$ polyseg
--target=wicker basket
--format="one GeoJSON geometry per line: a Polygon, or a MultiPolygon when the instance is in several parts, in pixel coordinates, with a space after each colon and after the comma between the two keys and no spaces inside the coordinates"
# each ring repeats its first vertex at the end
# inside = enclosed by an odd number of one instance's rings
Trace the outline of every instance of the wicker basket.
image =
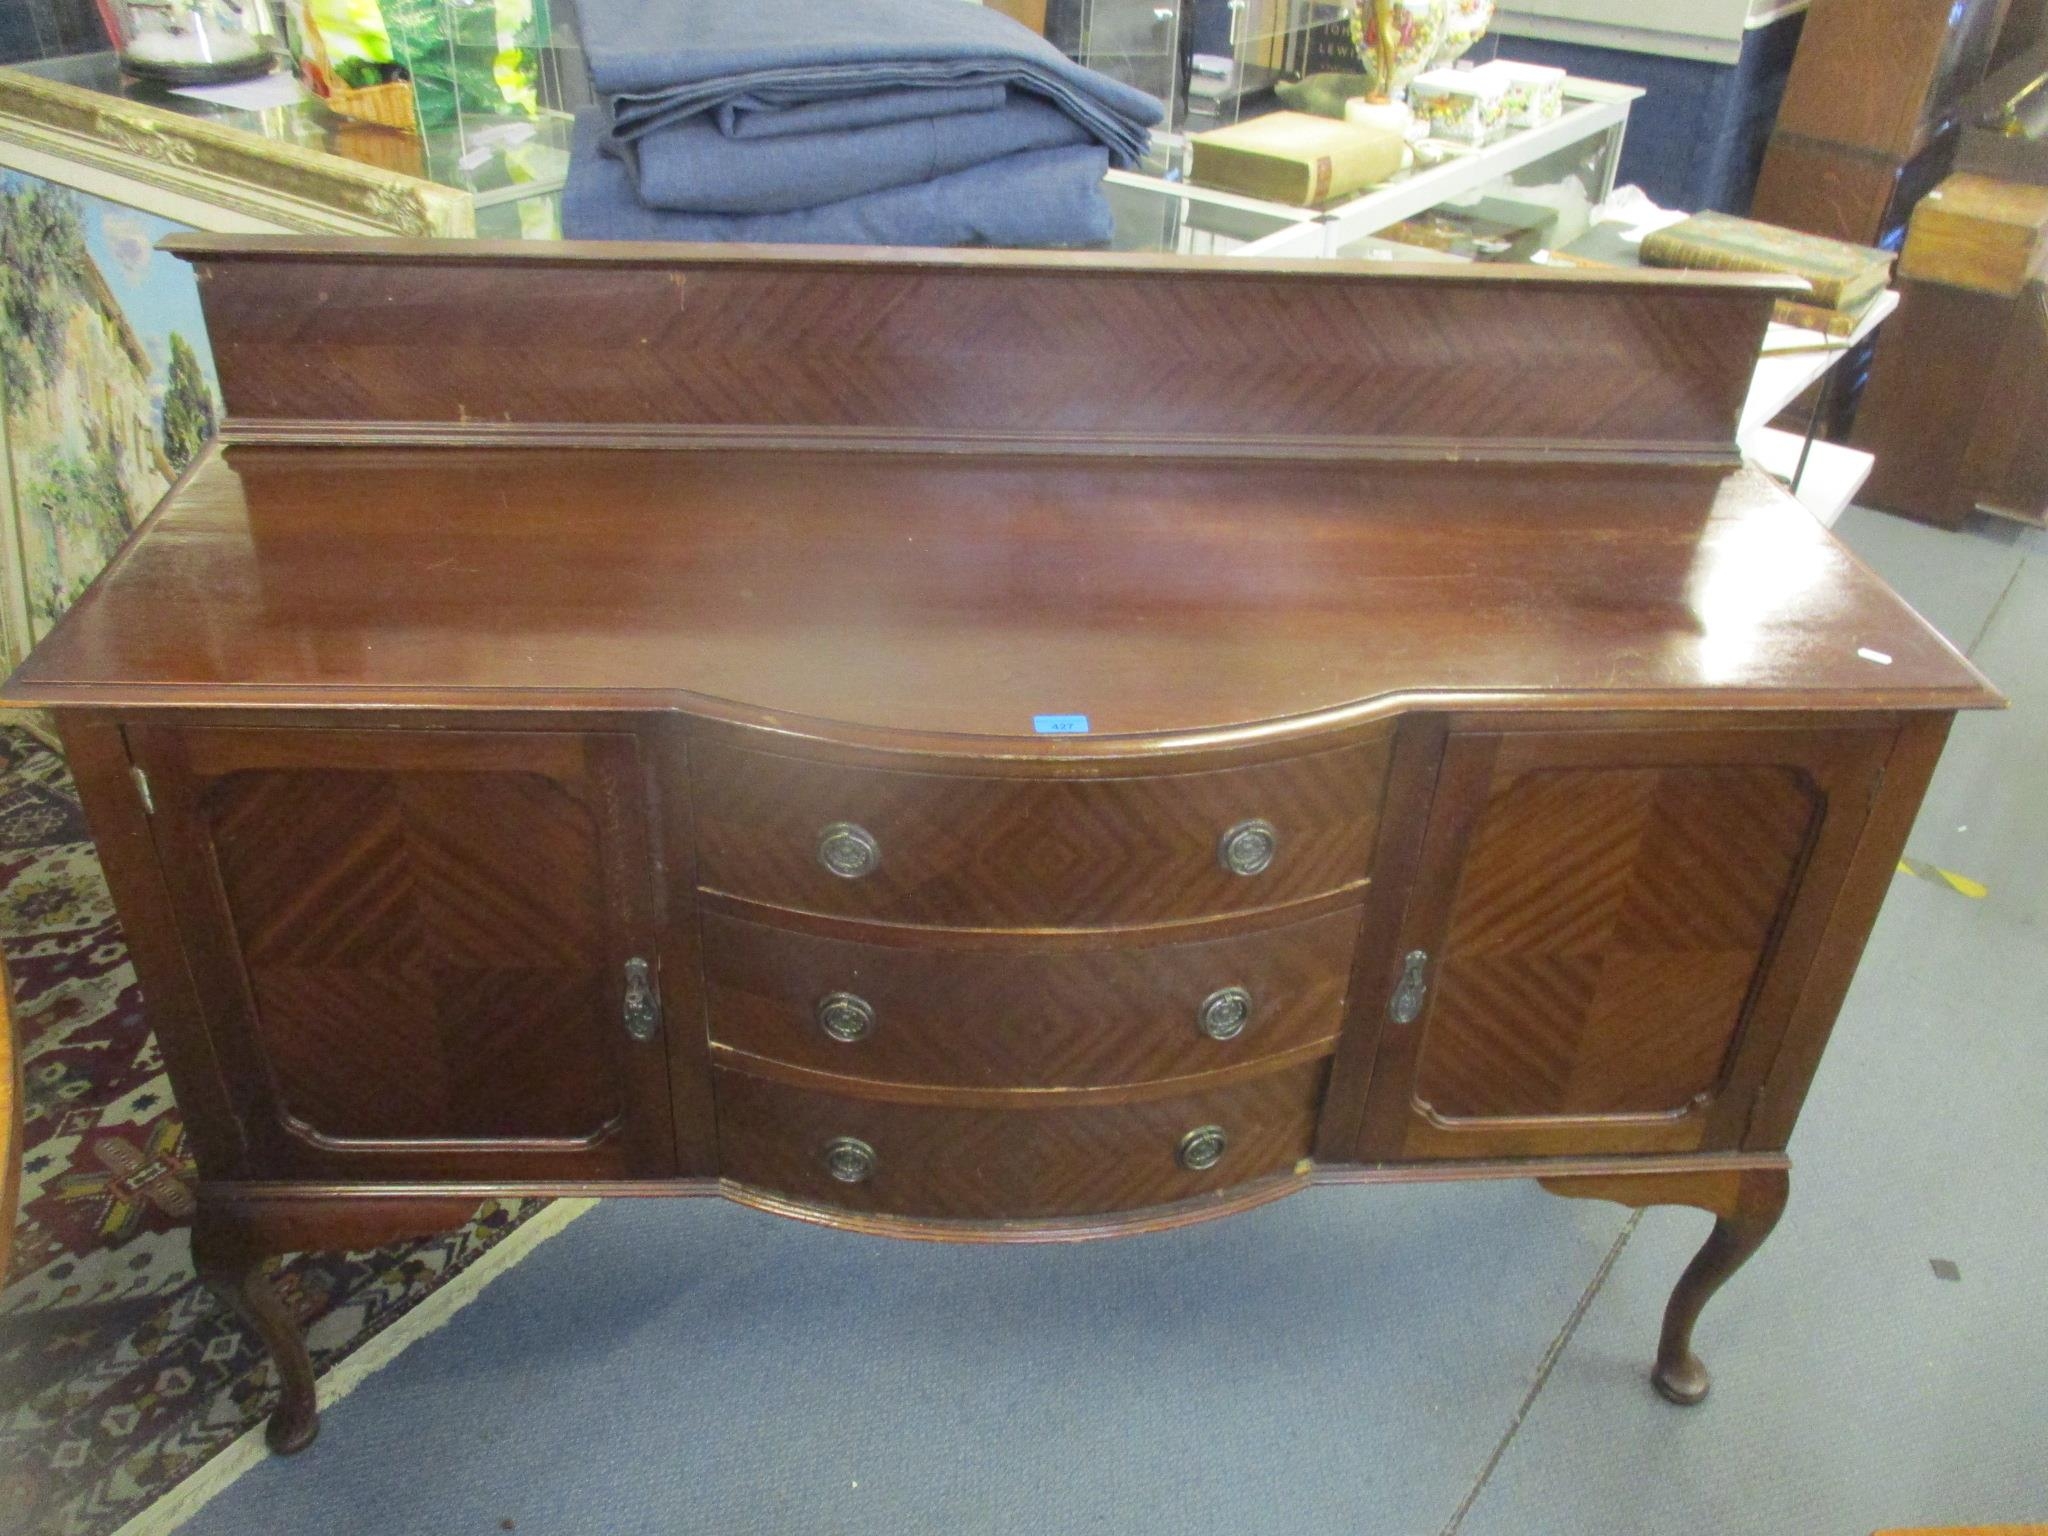
{"type": "Polygon", "coordinates": [[[335,125],[331,131],[331,146],[348,160],[413,177],[425,177],[427,173],[425,146],[420,134],[410,131],[397,131],[378,123],[349,119],[335,125]]]}
{"type": "Polygon", "coordinates": [[[416,127],[416,107],[413,86],[409,81],[393,81],[366,88],[351,87],[337,78],[330,77],[328,90],[320,93],[333,111],[356,120],[409,131],[416,127]]]}
{"type": "Polygon", "coordinates": [[[334,70],[316,28],[306,33],[306,50],[299,59],[301,75],[307,86],[335,112],[355,120],[410,132],[418,129],[414,88],[409,80],[397,80],[366,87],[353,87],[334,70]]]}

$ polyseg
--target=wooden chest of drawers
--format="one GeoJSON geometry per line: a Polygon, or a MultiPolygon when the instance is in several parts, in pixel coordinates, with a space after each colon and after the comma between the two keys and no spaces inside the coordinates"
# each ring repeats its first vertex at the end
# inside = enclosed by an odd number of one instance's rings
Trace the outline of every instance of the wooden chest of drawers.
{"type": "Polygon", "coordinates": [[[714,1051],[862,1081],[979,1089],[1119,1088],[1204,1073],[1230,1072],[1333,1047],[1341,1022],[1359,918],[1356,900],[1227,924],[1199,922],[1158,930],[944,934],[922,931],[865,938],[739,919],[708,910],[704,921],[707,1026],[714,1051]]]}
{"type": "Polygon", "coordinates": [[[758,751],[700,753],[694,776],[702,887],[752,903],[875,922],[983,929],[1139,927],[1250,912],[1364,887],[1388,753],[1385,737],[1373,744],[1219,771],[1102,778],[989,777],[814,763],[758,751]],[[1285,833],[1260,811],[1280,811],[1285,833]]]}
{"type": "Polygon", "coordinates": [[[1088,776],[974,773],[934,760],[881,768],[716,743],[691,754],[706,1008],[724,1172],[746,1185],[795,1201],[909,1217],[1014,1221],[1099,1215],[1195,1199],[1293,1170],[1307,1159],[1341,1019],[1393,738],[1383,726],[1355,744],[1218,770],[1088,776]]]}
{"type": "Polygon", "coordinates": [[[729,1176],[776,1195],[854,1211],[983,1221],[1086,1216],[1158,1207],[1215,1195],[1269,1176],[1290,1173],[1307,1158],[1328,1072],[1325,1057],[1221,1081],[1211,1077],[1119,1102],[1066,1098],[1044,1105],[997,1102],[973,1094],[909,1102],[813,1092],[727,1068],[717,1072],[722,1154],[729,1176]]]}
{"type": "Polygon", "coordinates": [[[1536,1176],[1561,1193],[1712,1210],[1716,1231],[1671,1298],[1654,1379],[1677,1402],[1705,1393],[1692,1324],[1783,1207],[1787,1139],[1954,711],[1998,702],[1987,683],[1792,502],[1735,462],[1735,415],[1775,289],[1755,279],[1555,276],[1053,258],[326,245],[180,241],[199,268],[229,419],[184,480],[8,685],[8,701],[55,710],[202,1168],[195,1258],[272,1346],[285,1378],[272,1444],[298,1448],[315,1430],[312,1368],[259,1263],[306,1245],[358,1246],[460,1222],[487,1193],[712,1194],[855,1230],[1002,1241],[1106,1236],[1216,1216],[1320,1182],[1536,1176]]]}

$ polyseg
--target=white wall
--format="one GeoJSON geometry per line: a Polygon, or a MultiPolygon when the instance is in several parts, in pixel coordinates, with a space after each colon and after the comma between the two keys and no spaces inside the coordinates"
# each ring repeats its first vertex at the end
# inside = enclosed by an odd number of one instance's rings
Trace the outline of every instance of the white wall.
{"type": "Polygon", "coordinates": [[[1520,35],[1732,63],[1739,52],[1745,30],[1792,11],[1804,9],[1809,0],[1503,0],[1493,27],[1501,35],[1520,35]]]}

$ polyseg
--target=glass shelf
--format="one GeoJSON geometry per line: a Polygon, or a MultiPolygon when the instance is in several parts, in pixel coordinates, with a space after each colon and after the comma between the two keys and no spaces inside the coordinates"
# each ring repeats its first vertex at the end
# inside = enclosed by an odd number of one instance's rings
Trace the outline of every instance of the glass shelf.
{"type": "MultiPolygon", "coordinates": [[[[1631,104],[1640,90],[1572,78],[1564,114],[1554,123],[1512,134],[1477,150],[1442,144],[1442,162],[1409,170],[1346,204],[1319,210],[1290,207],[1196,187],[1184,181],[1188,141],[1178,134],[1158,135],[1157,174],[1113,171],[1106,188],[1115,216],[1114,249],[1194,254],[1327,257],[1413,254],[1419,246],[1496,259],[1521,253],[1512,231],[1518,219],[1541,223],[1554,204],[1559,220],[1604,199],[1610,189],[1631,104]],[[1464,250],[1464,225],[1476,233],[1464,250]]],[[[542,112],[537,119],[466,117],[456,124],[417,135],[342,118],[310,94],[288,105],[250,110],[190,97],[123,76],[111,51],[12,66],[22,73],[60,86],[249,136],[257,148],[332,157],[377,178],[461,205],[455,215],[482,237],[545,238],[559,234],[559,192],[567,172],[572,110],[588,98],[581,53],[567,45],[543,49],[542,112]]],[[[1544,243],[1561,244],[1556,228],[1553,222],[1544,243]]],[[[469,232],[458,224],[436,233],[469,232]]]]}
{"type": "Polygon", "coordinates": [[[1558,222],[1599,204],[1611,192],[1631,105],[1644,93],[1636,88],[1574,78],[1565,82],[1566,109],[1554,123],[1516,131],[1478,149],[1431,140],[1425,153],[1443,156],[1436,164],[1419,164],[1352,200],[1321,210],[1292,208],[1200,189],[1178,179],[1186,162],[1185,141],[1176,139],[1169,177],[1112,171],[1109,178],[1119,248],[1247,256],[1364,257],[1407,254],[1392,247],[1438,249],[1466,258],[1514,259],[1530,241],[1508,236],[1520,220],[1547,245],[1562,244],[1558,222]],[[1455,249],[1461,221],[1477,232],[1473,251],[1455,249]]]}
{"type": "Polygon", "coordinates": [[[264,145],[332,156],[374,172],[419,180],[461,195],[475,211],[476,233],[486,236],[546,235],[559,229],[555,205],[568,168],[572,118],[561,106],[584,94],[582,58],[572,49],[542,48],[541,97],[548,104],[536,118],[465,115],[456,123],[419,134],[356,121],[335,113],[309,92],[287,105],[250,109],[209,101],[124,75],[111,50],[13,65],[20,73],[117,101],[149,108],[253,137],[264,145]]]}

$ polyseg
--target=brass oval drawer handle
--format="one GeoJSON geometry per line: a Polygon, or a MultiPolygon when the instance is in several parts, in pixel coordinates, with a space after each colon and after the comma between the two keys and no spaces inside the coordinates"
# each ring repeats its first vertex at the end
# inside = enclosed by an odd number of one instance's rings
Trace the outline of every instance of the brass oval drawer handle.
{"type": "Polygon", "coordinates": [[[1242,987],[1231,986],[1214,991],[1201,1004],[1198,1011],[1198,1027],[1203,1035],[1220,1042],[1232,1040],[1242,1034],[1250,1021],[1252,1006],[1251,994],[1242,987]]]}
{"type": "Polygon", "coordinates": [[[1210,1125],[1191,1130],[1184,1135],[1178,1146],[1177,1157],[1180,1166],[1191,1172],[1203,1172],[1213,1169],[1220,1163],[1227,1146],[1227,1138],[1222,1126],[1210,1125]]]}
{"type": "Polygon", "coordinates": [[[817,859],[827,871],[841,878],[858,879],[871,874],[880,864],[880,848],[872,835],[857,825],[847,822],[838,822],[827,826],[820,833],[817,846],[817,859]]]}
{"type": "Polygon", "coordinates": [[[1277,851],[1277,830],[1264,819],[1252,819],[1237,824],[1223,834],[1218,847],[1218,860],[1224,871],[1239,876],[1253,876],[1264,872],[1272,863],[1277,851]]]}
{"type": "Polygon", "coordinates": [[[858,1043],[872,1034],[876,1024],[876,1012],[872,1005],[858,996],[847,992],[833,992],[820,999],[816,1005],[815,1016],[819,1027],[828,1037],[841,1043],[858,1043]]]}
{"type": "Polygon", "coordinates": [[[862,1140],[852,1137],[839,1137],[828,1143],[825,1150],[825,1167],[831,1178],[843,1183],[859,1184],[869,1179],[875,1170],[877,1159],[873,1148],[862,1140]]]}

